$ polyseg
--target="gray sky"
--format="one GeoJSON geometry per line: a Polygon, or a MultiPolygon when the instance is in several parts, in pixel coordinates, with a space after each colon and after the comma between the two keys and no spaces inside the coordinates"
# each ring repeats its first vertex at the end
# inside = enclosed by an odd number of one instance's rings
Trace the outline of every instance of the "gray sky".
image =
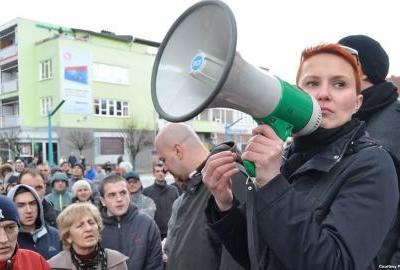
{"type": "MultiPolygon", "coordinates": [[[[366,34],[380,41],[392,60],[389,74],[400,75],[400,30],[398,0],[333,0],[329,1],[315,0],[225,0],[235,15],[238,28],[238,45],[237,49],[245,59],[254,64],[270,68],[273,73],[286,80],[293,82],[301,51],[306,46],[323,42],[334,42],[345,35],[354,34],[366,34]]],[[[0,13],[0,25],[17,17],[21,17],[64,26],[96,31],[104,29],[120,34],[127,34],[146,39],[161,42],[168,29],[181,13],[198,1],[190,0],[128,0],[96,1],[80,0],[56,1],[52,0],[14,0],[6,2],[0,13]]]]}

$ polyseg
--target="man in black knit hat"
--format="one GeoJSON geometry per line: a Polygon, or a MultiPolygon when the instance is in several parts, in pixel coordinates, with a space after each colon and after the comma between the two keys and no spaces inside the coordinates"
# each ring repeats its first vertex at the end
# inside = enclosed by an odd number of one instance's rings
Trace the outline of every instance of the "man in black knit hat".
{"type": "Polygon", "coordinates": [[[382,145],[394,155],[400,161],[400,103],[398,99],[397,87],[391,82],[385,81],[389,70],[389,57],[383,48],[380,43],[370,37],[363,35],[352,35],[342,38],[338,43],[352,48],[358,51],[358,57],[362,68],[363,74],[362,88],[363,102],[362,106],[354,116],[359,119],[366,122],[367,130],[372,138],[382,145]]]}
{"type": "MultiPolygon", "coordinates": [[[[339,43],[343,45],[354,49],[358,51],[358,56],[363,72],[362,91],[363,99],[363,103],[359,110],[352,116],[366,122],[367,130],[372,138],[373,138],[390,152],[397,167],[398,175],[400,170],[399,162],[400,158],[400,104],[396,86],[392,83],[385,80],[389,69],[389,57],[378,41],[364,35],[352,35],[341,39],[339,43]]],[[[393,227],[388,234],[376,259],[377,268],[381,265],[400,265],[400,220],[397,218],[393,227]]],[[[398,218],[400,213],[398,210],[398,218]]]]}

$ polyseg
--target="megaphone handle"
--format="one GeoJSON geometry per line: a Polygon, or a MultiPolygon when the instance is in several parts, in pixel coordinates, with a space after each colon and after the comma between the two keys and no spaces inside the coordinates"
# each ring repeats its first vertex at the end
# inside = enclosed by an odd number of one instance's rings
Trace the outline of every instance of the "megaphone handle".
{"type": "MultiPolygon", "coordinates": [[[[270,126],[280,138],[284,141],[290,136],[291,136],[293,128],[293,125],[287,122],[275,117],[267,117],[263,118],[254,118],[255,121],[259,124],[266,124],[270,126]]],[[[255,164],[252,162],[248,160],[243,160],[243,164],[247,172],[250,177],[256,177],[256,171],[255,164]]]]}

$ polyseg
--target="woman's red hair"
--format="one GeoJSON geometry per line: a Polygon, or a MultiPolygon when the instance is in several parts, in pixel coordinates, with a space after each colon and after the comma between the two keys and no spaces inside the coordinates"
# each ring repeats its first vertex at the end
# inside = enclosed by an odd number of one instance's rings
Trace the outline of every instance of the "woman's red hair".
{"type": "Polygon", "coordinates": [[[356,90],[359,95],[361,91],[362,70],[357,56],[353,54],[349,51],[350,49],[345,47],[338,44],[319,44],[321,45],[312,46],[307,48],[303,50],[301,57],[300,64],[297,73],[296,80],[296,84],[298,84],[302,70],[304,62],[310,58],[316,55],[323,53],[332,54],[340,57],[350,64],[353,69],[356,82],[356,90]]]}

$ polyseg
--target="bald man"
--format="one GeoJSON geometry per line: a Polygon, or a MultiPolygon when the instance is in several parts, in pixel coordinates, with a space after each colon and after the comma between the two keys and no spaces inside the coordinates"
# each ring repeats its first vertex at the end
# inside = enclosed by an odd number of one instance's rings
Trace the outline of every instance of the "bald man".
{"type": "MultiPolygon", "coordinates": [[[[185,189],[184,193],[179,198],[174,204],[173,209],[173,217],[169,224],[172,226],[168,231],[167,241],[168,245],[167,256],[167,269],[181,270],[186,269],[194,270],[199,269],[243,269],[232,258],[222,246],[218,239],[213,235],[207,225],[207,221],[204,210],[205,210],[210,194],[206,187],[202,184],[202,176],[201,171],[208,157],[214,153],[226,150],[237,151],[234,143],[230,142],[221,144],[216,147],[210,152],[204,145],[198,136],[189,125],[181,123],[170,123],[161,129],[155,141],[157,151],[160,159],[164,164],[164,168],[174,176],[176,181],[180,182],[185,189]]],[[[243,172],[245,170],[241,167],[243,169],[232,178],[234,194],[242,201],[245,195],[245,184],[247,177],[243,172]]]]}

